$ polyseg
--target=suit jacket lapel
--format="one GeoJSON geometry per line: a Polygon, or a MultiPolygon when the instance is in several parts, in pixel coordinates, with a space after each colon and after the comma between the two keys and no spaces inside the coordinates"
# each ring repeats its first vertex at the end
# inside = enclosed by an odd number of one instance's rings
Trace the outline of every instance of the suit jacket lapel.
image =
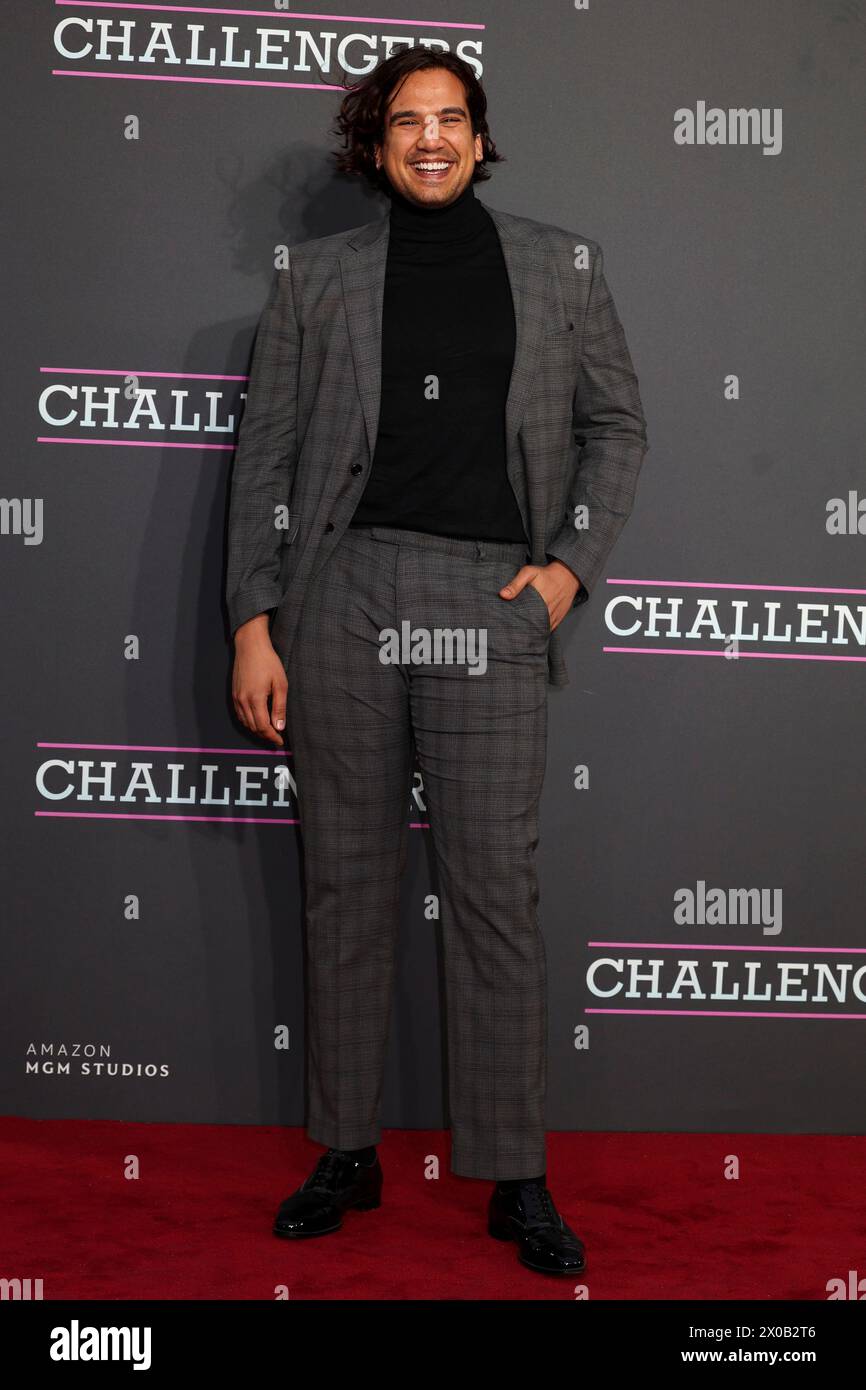
{"type": "Polygon", "coordinates": [[[518,219],[491,207],[486,207],[497,227],[512,293],[516,324],[515,354],[506,406],[506,430],[509,447],[515,442],[525,411],[528,392],[535,375],[535,367],[540,355],[544,325],[546,275],[535,253],[535,233],[518,219]]]}
{"type": "Polygon", "coordinates": [[[363,411],[371,460],[375,449],[381,394],[382,316],[385,274],[391,219],[386,215],[381,222],[368,224],[358,230],[346,244],[340,256],[340,262],[345,308],[355,369],[357,388],[363,411]]]}
{"type": "MultiPolygon", "coordinates": [[[[543,563],[541,524],[533,525],[534,515],[531,474],[518,438],[537,364],[540,359],[548,298],[548,275],[537,248],[538,234],[530,224],[510,214],[488,207],[498,232],[511,288],[516,324],[515,354],[506,406],[506,463],[508,476],[518,504],[534,562],[543,563]]],[[[543,516],[544,509],[542,504],[537,509],[538,518],[543,516]]]]}

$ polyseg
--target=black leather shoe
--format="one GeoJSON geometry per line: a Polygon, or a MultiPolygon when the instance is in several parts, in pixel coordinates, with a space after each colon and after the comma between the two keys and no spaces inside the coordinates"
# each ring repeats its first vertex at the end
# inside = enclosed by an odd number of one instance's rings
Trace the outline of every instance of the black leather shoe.
{"type": "Polygon", "coordinates": [[[488,1215],[488,1229],[491,1236],[501,1240],[515,1240],[518,1244],[518,1258],[524,1265],[539,1272],[557,1274],[584,1273],[586,1266],[585,1249],[583,1244],[558,1213],[548,1188],[540,1184],[527,1183],[504,1192],[495,1187],[490,1199],[488,1215]]]}
{"type": "Polygon", "coordinates": [[[319,1158],[313,1172],[300,1187],[281,1204],[273,1228],[274,1235],[291,1238],[314,1236],[334,1232],[342,1227],[342,1213],[348,1209],[368,1210],[380,1207],[383,1176],[378,1154],[373,1164],[365,1167],[343,1152],[330,1149],[319,1158]]]}

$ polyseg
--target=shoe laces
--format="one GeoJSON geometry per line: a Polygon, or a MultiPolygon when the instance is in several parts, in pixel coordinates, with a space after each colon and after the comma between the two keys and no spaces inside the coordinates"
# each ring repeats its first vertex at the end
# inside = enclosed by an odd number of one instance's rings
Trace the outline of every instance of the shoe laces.
{"type": "Polygon", "coordinates": [[[306,1190],[317,1190],[332,1193],[336,1191],[345,1175],[346,1164],[347,1160],[344,1156],[336,1152],[328,1151],[319,1158],[306,1190]]]}
{"type": "Polygon", "coordinates": [[[559,1217],[554,1206],[551,1194],[547,1187],[534,1184],[530,1184],[520,1189],[520,1194],[527,1222],[528,1227],[541,1227],[554,1226],[559,1229],[561,1223],[559,1217]]]}

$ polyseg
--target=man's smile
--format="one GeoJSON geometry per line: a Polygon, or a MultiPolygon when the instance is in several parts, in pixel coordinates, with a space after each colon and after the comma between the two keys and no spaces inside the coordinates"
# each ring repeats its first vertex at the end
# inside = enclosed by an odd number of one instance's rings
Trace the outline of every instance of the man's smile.
{"type": "Polygon", "coordinates": [[[443,181],[448,175],[450,171],[456,164],[455,160],[444,158],[429,158],[410,161],[410,167],[415,175],[426,183],[435,183],[443,181]]]}

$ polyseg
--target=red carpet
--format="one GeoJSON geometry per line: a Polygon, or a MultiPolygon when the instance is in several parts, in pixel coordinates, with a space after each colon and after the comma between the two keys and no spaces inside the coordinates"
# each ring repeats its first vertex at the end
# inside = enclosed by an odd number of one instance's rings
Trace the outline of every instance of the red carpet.
{"type": "MultiPolygon", "coordinates": [[[[0,1278],[42,1278],[44,1299],[275,1299],[275,1286],[286,1285],[291,1299],[573,1299],[576,1280],[534,1274],[517,1263],[515,1245],[494,1240],[485,1231],[487,1184],[448,1173],[449,1134],[435,1131],[385,1131],[379,1150],[385,1176],[382,1208],[347,1214],[342,1231],[315,1240],[281,1241],[269,1232],[278,1203],[304,1179],[322,1150],[297,1129],[9,1118],[1,1121],[2,1211],[0,1218],[0,1278]],[[425,1159],[438,1155],[441,1177],[425,1180],[425,1159]],[[139,1160],[139,1179],[123,1177],[129,1154],[139,1160]]],[[[866,1152],[865,1137],[550,1132],[548,1181],[559,1209],[587,1246],[586,1286],[592,1299],[826,1299],[828,1279],[866,1273],[866,1221],[861,1182],[866,1152]],[[739,1158],[740,1179],[724,1179],[727,1155],[739,1158]]]]}

